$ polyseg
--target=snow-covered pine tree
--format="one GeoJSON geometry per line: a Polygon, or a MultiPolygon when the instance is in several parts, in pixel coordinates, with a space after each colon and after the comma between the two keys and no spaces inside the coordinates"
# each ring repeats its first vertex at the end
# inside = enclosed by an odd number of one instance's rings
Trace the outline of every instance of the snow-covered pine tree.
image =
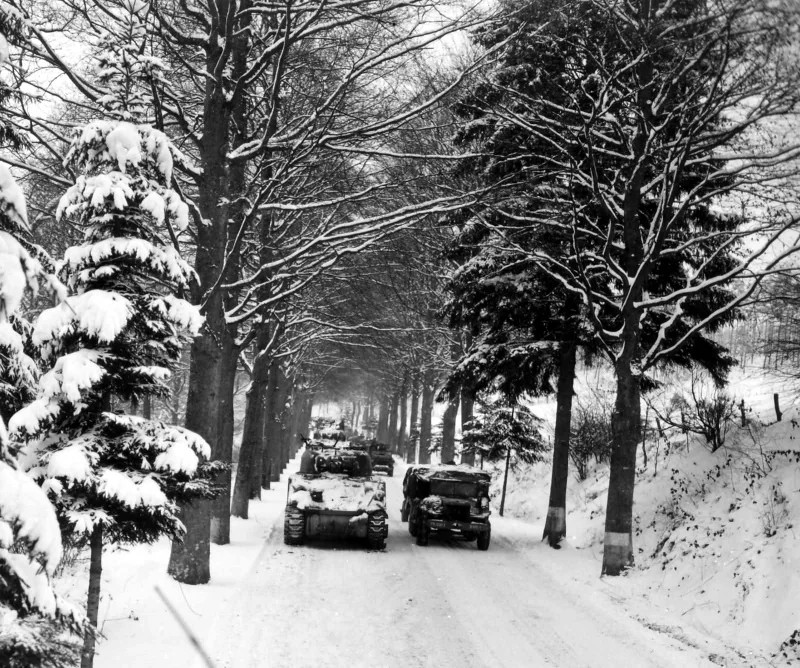
{"type": "Polygon", "coordinates": [[[494,401],[479,399],[476,414],[469,426],[462,436],[463,449],[481,453],[481,460],[498,461],[508,457],[510,451],[519,462],[532,463],[541,461],[543,454],[550,448],[540,433],[541,419],[534,415],[525,405],[502,398],[494,401]]]}
{"type": "MultiPolygon", "coordinates": [[[[5,424],[7,413],[25,397],[26,390],[35,383],[36,366],[24,352],[22,338],[12,322],[26,291],[37,292],[40,281],[50,283],[39,261],[29,253],[26,243],[21,241],[29,230],[24,195],[8,169],[3,164],[0,168],[0,664],[6,668],[24,668],[72,666],[77,651],[69,632],[79,632],[82,617],[78,611],[54,593],[49,580],[60,560],[62,551],[61,536],[54,508],[44,493],[21,468],[19,446],[9,439],[5,424]]],[[[0,9],[0,67],[8,58],[8,43],[18,43],[22,38],[23,20],[3,5],[0,9]]],[[[8,124],[0,120],[0,145],[19,144],[19,139],[8,124]]],[[[9,89],[0,88],[0,110],[4,108],[9,89]]]]}
{"type": "MultiPolygon", "coordinates": [[[[178,361],[187,335],[195,335],[203,321],[196,308],[181,298],[195,274],[169,239],[188,223],[188,209],[171,186],[174,150],[167,136],[147,125],[140,94],[158,64],[153,58],[139,68],[136,57],[144,50],[116,39],[145,38],[139,14],[145,3],[127,2],[101,43],[99,78],[108,91],[101,99],[106,117],[76,129],[66,161],[79,176],[60,201],[56,219],[68,217],[84,231],[84,242],[66,250],[61,273],[72,293],[61,305],[43,312],[34,324],[33,339],[51,367],[40,379],[37,399],[14,415],[9,424],[13,433],[32,442],[37,457],[32,472],[55,503],[63,530],[90,543],[91,559],[87,610],[90,624],[97,625],[104,543],[149,542],[165,535],[179,540],[185,529],[178,516],[179,503],[197,496],[212,496],[210,448],[200,436],[181,428],[113,412],[114,400],[126,401],[167,394],[164,382],[178,361]]],[[[83,668],[93,664],[95,637],[87,632],[80,661],[83,668]]]]}
{"type": "Polygon", "coordinates": [[[536,416],[523,404],[502,397],[493,401],[479,401],[479,409],[462,434],[462,446],[465,451],[481,452],[481,467],[484,459],[491,461],[505,459],[505,464],[499,511],[503,517],[509,469],[512,465],[512,452],[516,461],[531,463],[541,461],[544,453],[551,448],[543,439],[540,430],[542,420],[536,416]]]}

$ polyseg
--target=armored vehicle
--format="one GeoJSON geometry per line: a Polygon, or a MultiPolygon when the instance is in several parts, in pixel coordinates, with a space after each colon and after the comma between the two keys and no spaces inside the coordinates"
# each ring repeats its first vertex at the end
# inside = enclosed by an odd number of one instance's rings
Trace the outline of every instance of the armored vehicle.
{"type": "Polygon", "coordinates": [[[288,545],[301,545],[309,538],[326,536],[337,537],[364,538],[371,549],[385,549],[388,528],[385,501],[385,482],[373,478],[369,453],[348,448],[332,447],[316,441],[306,441],[306,449],[301,458],[300,471],[289,479],[284,527],[284,542],[288,545]]]}
{"type": "Polygon", "coordinates": [[[400,517],[407,522],[410,534],[416,537],[417,545],[426,546],[431,535],[459,536],[469,540],[477,540],[478,550],[488,550],[491,537],[489,490],[491,478],[489,473],[469,466],[442,465],[409,466],[403,483],[404,498],[400,517]]]}
{"type": "Polygon", "coordinates": [[[394,462],[389,446],[383,443],[374,442],[369,445],[369,453],[371,460],[374,473],[382,472],[389,476],[393,476],[394,462]]]}

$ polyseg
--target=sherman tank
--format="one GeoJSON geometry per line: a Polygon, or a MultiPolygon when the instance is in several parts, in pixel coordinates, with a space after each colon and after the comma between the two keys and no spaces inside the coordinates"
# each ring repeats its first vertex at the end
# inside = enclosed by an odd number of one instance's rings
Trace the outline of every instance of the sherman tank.
{"type": "Polygon", "coordinates": [[[313,441],[306,441],[306,449],[301,458],[300,471],[289,479],[288,484],[284,529],[284,542],[288,545],[301,545],[311,538],[327,537],[362,539],[370,549],[380,550],[385,548],[388,532],[385,482],[373,477],[371,462],[367,452],[350,448],[333,446],[313,441]]]}

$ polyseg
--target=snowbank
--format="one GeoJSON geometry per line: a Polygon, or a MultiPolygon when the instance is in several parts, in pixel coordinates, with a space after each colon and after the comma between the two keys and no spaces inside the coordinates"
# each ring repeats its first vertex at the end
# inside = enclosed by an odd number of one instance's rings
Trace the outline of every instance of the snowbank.
{"type": "MultiPolygon", "coordinates": [[[[675,434],[670,440],[647,443],[647,466],[640,450],[634,510],[634,547],[637,566],[625,577],[613,580],[621,594],[644,598],[675,615],[678,622],[716,638],[750,656],[773,655],[772,661],[800,661],[789,639],[800,627],[800,531],[800,414],[786,396],[782,422],[758,426],[763,421],[774,421],[773,388],[760,376],[738,376],[728,391],[737,401],[745,396],[749,428],[732,425],[724,447],[712,454],[701,438],[675,434]]],[[[600,570],[608,476],[607,465],[594,466],[586,480],[579,482],[571,475],[568,485],[566,548],[589,551],[597,558],[597,576],[600,570]]],[[[544,525],[547,510],[550,478],[549,462],[512,471],[505,506],[507,515],[544,525]]],[[[498,471],[492,492],[496,502],[502,482],[498,471]]]]}
{"type": "MultiPolygon", "coordinates": [[[[181,666],[204,665],[191,642],[155,590],[157,586],[204,646],[211,647],[222,623],[236,615],[237,605],[252,579],[253,573],[266,558],[266,541],[276,526],[285,506],[287,476],[297,468],[299,459],[290,463],[280,483],[273,483],[272,489],[262,491],[262,500],[250,502],[249,521],[231,517],[231,544],[223,546],[211,545],[211,581],[207,586],[183,586],[166,574],[171,542],[163,538],[152,545],[138,545],[121,549],[106,549],[104,557],[99,626],[102,634],[94,664],[96,668],[168,668],[181,666]]],[[[87,589],[88,561],[80,557],[56,583],[57,590],[76,600],[83,600],[87,589]]]]}

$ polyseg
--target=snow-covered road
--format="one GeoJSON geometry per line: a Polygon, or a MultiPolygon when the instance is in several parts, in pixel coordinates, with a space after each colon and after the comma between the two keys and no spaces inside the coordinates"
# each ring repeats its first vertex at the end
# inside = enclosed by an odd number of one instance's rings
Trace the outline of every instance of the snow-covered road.
{"type": "Polygon", "coordinates": [[[574,576],[573,566],[587,557],[567,549],[557,553],[540,543],[540,527],[495,517],[490,551],[480,553],[473,543],[432,540],[428,547],[416,547],[399,515],[402,469],[386,482],[391,524],[386,551],[370,552],[357,542],[315,541],[301,547],[286,547],[282,539],[282,516],[278,519],[249,577],[218,620],[208,642],[218,668],[437,667],[441,668],[554,666],[604,668],[735,665],[665,625],[647,621],[653,618],[614,594],[614,586],[595,577],[593,586],[574,576]]]}

